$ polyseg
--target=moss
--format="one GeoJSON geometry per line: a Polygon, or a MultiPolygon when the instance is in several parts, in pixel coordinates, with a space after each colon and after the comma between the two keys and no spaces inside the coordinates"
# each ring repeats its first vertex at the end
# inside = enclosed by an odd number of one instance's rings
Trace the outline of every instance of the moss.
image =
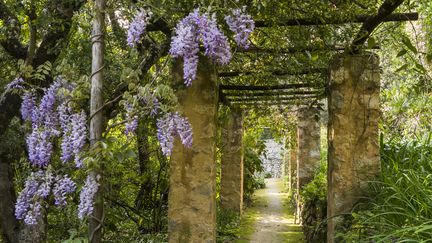
{"type": "Polygon", "coordinates": [[[256,221],[259,216],[259,214],[257,210],[253,208],[247,208],[242,216],[240,225],[239,230],[239,239],[234,242],[240,243],[249,242],[251,236],[254,232],[254,225],[256,221]]]}

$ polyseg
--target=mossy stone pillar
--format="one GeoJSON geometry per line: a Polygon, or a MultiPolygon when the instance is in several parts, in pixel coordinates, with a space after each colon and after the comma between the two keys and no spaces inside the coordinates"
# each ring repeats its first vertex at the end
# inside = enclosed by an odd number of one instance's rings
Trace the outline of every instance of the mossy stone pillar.
{"type": "Polygon", "coordinates": [[[320,156],[320,135],[319,112],[317,108],[313,107],[304,107],[299,109],[298,114],[298,142],[297,167],[298,173],[297,177],[299,188],[299,190],[313,179],[315,172],[319,166],[320,156]]]}
{"type": "Polygon", "coordinates": [[[291,182],[291,187],[292,189],[296,189],[297,187],[297,155],[298,151],[297,142],[297,130],[295,130],[291,136],[290,141],[290,150],[289,169],[290,173],[289,178],[290,184],[291,182]]]}
{"type": "Polygon", "coordinates": [[[224,127],[222,129],[222,141],[221,174],[221,184],[220,193],[221,207],[226,210],[231,210],[242,214],[243,198],[243,140],[243,118],[241,110],[231,109],[224,127]]]}
{"type": "Polygon", "coordinates": [[[291,178],[292,180],[291,173],[291,167],[290,154],[291,154],[289,141],[287,141],[287,143],[285,145],[284,156],[283,177],[285,185],[285,186],[288,190],[289,193],[291,193],[292,189],[292,185],[291,178]]]}
{"type": "Polygon", "coordinates": [[[374,54],[367,53],[359,55],[340,55],[335,57],[330,65],[329,104],[328,145],[328,207],[327,211],[328,223],[327,242],[340,242],[334,235],[343,227],[344,219],[343,214],[350,213],[353,207],[368,191],[368,182],[375,179],[380,170],[378,123],[380,114],[379,101],[380,84],[379,65],[379,58],[374,54]]]}
{"type": "Polygon", "coordinates": [[[183,82],[183,68],[180,60],[174,63],[173,72],[174,86],[178,89],[176,93],[180,104],[180,113],[188,118],[191,124],[193,133],[193,143],[191,148],[185,148],[176,137],[170,164],[170,186],[168,204],[168,234],[170,243],[216,242],[216,159],[216,137],[217,129],[216,125],[218,94],[217,89],[216,74],[213,66],[207,58],[201,56],[198,67],[197,78],[192,82],[192,86],[186,88],[183,82]]]}
{"type": "Polygon", "coordinates": [[[298,122],[297,129],[297,137],[298,135],[297,144],[297,190],[298,194],[297,203],[297,210],[300,220],[302,213],[302,207],[300,193],[303,187],[311,181],[314,177],[315,172],[319,166],[320,158],[320,135],[319,112],[317,108],[311,107],[302,107],[298,109],[297,118],[298,122]]]}

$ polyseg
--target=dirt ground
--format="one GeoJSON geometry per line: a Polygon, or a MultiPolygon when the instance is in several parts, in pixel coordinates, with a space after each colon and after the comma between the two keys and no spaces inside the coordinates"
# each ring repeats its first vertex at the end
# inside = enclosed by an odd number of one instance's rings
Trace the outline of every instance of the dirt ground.
{"type": "Polygon", "coordinates": [[[298,243],[304,242],[302,233],[299,225],[294,224],[294,219],[293,210],[288,203],[288,194],[283,191],[283,184],[282,179],[266,179],[266,189],[257,190],[254,196],[254,201],[251,207],[247,208],[243,217],[247,223],[240,225],[244,234],[238,242],[269,243],[287,242],[298,243]]]}

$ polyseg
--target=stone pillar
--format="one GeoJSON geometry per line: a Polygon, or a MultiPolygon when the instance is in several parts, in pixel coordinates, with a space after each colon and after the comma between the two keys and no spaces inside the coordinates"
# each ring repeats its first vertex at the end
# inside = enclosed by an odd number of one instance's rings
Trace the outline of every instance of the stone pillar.
{"type": "Polygon", "coordinates": [[[335,234],[341,227],[344,220],[343,214],[349,213],[358,200],[367,194],[368,188],[368,182],[374,179],[380,172],[378,122],[380,114],[379,101],[380,84],[379,67],[379,60],[377,56],[370,53],[359,55],[340,55],[333,60],[330,66],[330,79],[328,139],[328,207],[327,211],[328,223],[327,242],[341,242],[335,238],[335,234]]]}
{"type": "Polygon", "coordinates": [[[313,179],[316,170],[319,166],[320,158],[320,136],[319,113],[318,109],[313,107],[302,107],[298,109],[297,118],[298,122],[297,129],[297,167],[297,201],[297,214],[299,217],[299,222],[302,223],[302,206],[300,194],[303,187],[313,179]]]}
{"type": "Polygon", "coordinates": [[[285,183],[285,187],[288,189],[288,193],[291,193],[292,189],[291,174],[291,160],[290,155],[291,153],[290,148],[290,144],[288,138],[285,145],[284,156],[283,177],[285,183]]]}
{"type": "Polygon", "coordinates": [[[294,129],[291,135],[290,146],[290,165],[289,163],[290,171],[290,178],[289,178],[291,185],[291,190],[294,192],[293,195],[296,204],[295,207],[295,215],[294,222],[295,224],[300,222],[300,216],[299,211],[300,213],[299,200],[299,191],[297,190],[298,186],[297,173],[298,173],[297,168],[297,156],[298,152],[297,129],[294,129]]]}
{"type": "Polygon", "coordinates": [[[207,58],[201,57],[198,67],[197,78],[192,82],[192,86],[186,88],[183,82],[183,70],[180,60],[175,63],[173,69],[173,78],[180,106],[180,113],[188,118],[191,124],[193,133],[193,143],[191,148],[185,148],[176,137],[170,164],[170,186],[168,204],[168,227],[169,243],[183,242],[187,243],[204,242],[216,242],[216,159],[216,136],[217,130],[216,125],[218,94],[217,89],[216,74],[213,66],[207,58]]]}
{"type": "Polygon", "coordinates": [[[290,180],[292,190],[297,188],[297,178],[297,155],[298,151],[297,144],[297,131],[295,130],[292,135],[291,137],[290,148],[290,165],[289,163],[290,176],[289,180],[290,180]]]}
{"type": "Polygon", "coordinates": [[[236,211],[240,214],[242,213],[243,199],[243,122],[242,111],[240,110],[231,109],[229,115],[228,120],[222,130],[222,141],[221,174],[221,185],[220,192],[221,206],[223,209],[236,211]]]}
{"type": "Polygon", "coordinates": [[[298,143],[297,168],[298,172],[297,177],[299,189],[300,190],[308,183],[313,179],[315,172],[319,166],[320,158],[320,135],[319,112],[317,108],[311,107],[304,107],[299,109],[298,114],[298,143]]]}

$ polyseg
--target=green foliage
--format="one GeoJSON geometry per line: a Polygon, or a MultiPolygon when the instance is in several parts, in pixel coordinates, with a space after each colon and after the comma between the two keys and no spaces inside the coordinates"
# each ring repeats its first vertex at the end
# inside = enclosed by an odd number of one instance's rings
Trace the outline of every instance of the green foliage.
{"type": "Polygon", "coordinates": [[[375,195],[368,204],[360,206],[358,210],[353,214],[354,219],[354,223],[349,232],[342,236],[349,242],[429,242],[432,238],[432,153],[431,132],[418,140],[406,140],[389,142],[382,146],[381,157],[382,155],[382,176],[380,180],[372,183],[371,187],[375,193],[375,195]]]}
{"type": "Polygon", "coordinates": [[[217,242],[231,242],[238,238],[239,232],[240,219],[240,215],[236,212],[229,210],[223,210],[218,207],[217,218],[217,242]]]}
{"type": "Polygon", "coordinates": [[[244,173],[243,186],[244,192],[243,197],[245,202],[250,202],[252,196],[254,191],[265,186],[263,178],[259,179],[257,176],[258,173],[263,172],[263,168],[262,163],[260,156],[264,153],[265,145],[263,141],[258,139],[259,133],[253,132],[250,133],[246,132],[243,139],[244,145],[244,173]]]}
{"type": "Polygon", "coordinates": [[[302,226],[307,242],[325,242],[326,238],[326,230],[327,226],[326,222],[327,214],[327,166],[326,159],[321,159],[320,167],[317,170],[313,180],[311,182],[304,186],[300,193],[301,197],[302,209],[302,226]]]}

